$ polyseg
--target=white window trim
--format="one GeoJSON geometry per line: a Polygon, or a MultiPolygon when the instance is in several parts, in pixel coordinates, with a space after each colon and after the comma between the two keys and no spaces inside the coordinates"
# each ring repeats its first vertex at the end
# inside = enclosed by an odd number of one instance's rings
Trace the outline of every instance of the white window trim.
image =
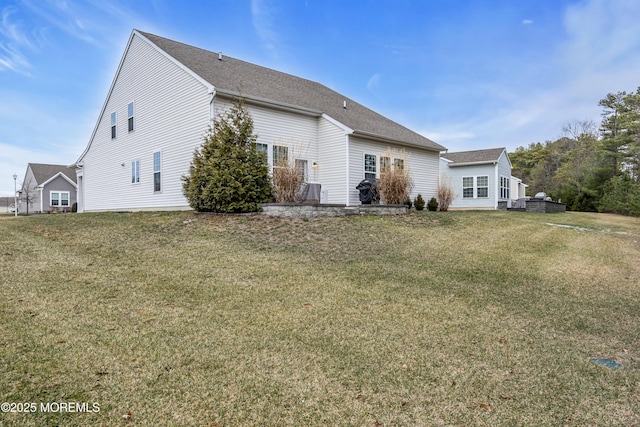
{"type": "Polygon", "coordinates": [[[127,126],[128,132],[134,132],[135,130],[136,123],[135,118],[135,105],[134,101],[131,101],[131,102],[127,104],[127,126]],[[129,129],[129,122],[132,118],[133,120],[132,125],[132,129],[129,129]],[[133,106],[132,107],[132,113],[134,114],[129,115],[129,105],[133,106]]]}
{"type": "Polygon", "coordinates": [[[379,165],[380,163],[379,156],[375,154],[368,153],[364,152],[366,153],[363,153],[362,162],[363,171],[362,175],[362,179],[369,179],[365,177],[368,174],[374,174],[377,179],[379,176],[379,165]],[[372,171],[367,171],[366,168],[366,160],[367,156],[373,156],[375,160],[375,169],[372,173],[372,171]]]}
{"type": "Polygon", "coordinates": [[[276,148],[284,148],[286,152],[286,157],[285,162],[288,166],[289,162],[289,154],[290,150],[288,146],[287,145],[283,145],[271,144],[271,161],[270,163],[271,169],[279,167],[275,163],[277,159],[276,158],[276,148]]]}
{"type": "Polygon", "coordinates": [[[308,160],[303,158],[295,158],[294,161],[294,165],[297,169],[301,169],[303,174],[303,181],[308,183],[309,179],[308,160]]]}
{"type": "Polygon", "coordinates": [[[475,177],[475,194],[476,198],[485,199],[489,199],[489,176],[487,175],[480,175],[475,177]],[[487,190],[487,195],[485,196],[479,196],[477,191],[481,188],[486,188],[487,190]],[[486,178],[486,187],[485,185],[481,186],[478,184],[478,179],[481,178],[486,178]]]}
{"type": "Polygon", "coordinates": [[[478,175],[474,176],[462,176],[462,199],[489,199],[489,175],[478,175]],[[487,196],[478,196],[478,188],[487,188],[487,196]],[[478,178],[482,178],[486,177],[486,182],[487,182],[486,186],[478,186],[478,178]],[[473,195],[470,197],[464,197],[464,190],[466,189],[471,188],[473,195]],[[472,178],[472,186],[466,186],[465,188],[464,182],[465,178],[472,178]]]}
{"type": "Polygon", "coordinates": [[[71,206],[70,193],[69,191],[50,191],[49,193],[50,197],[49,204],[50,207],[62,208],[66,208],[71,206]],[[68,205],[62,205],[62,194],[67,194],[67,199],[68,205]],[[53,194],[58,194],[58,205],[53,205],[53,194]]]}
{"type": "Polygon", "coordinates": [[[475,177],[473,176],[463,176],[462,179],[462,198],[465,199],[471,199],[475,198],[476,193],[475,190],[475,177]],[[469,188],[473,189],[472,190],[472,195],[469,197],[465,197],[464,194],[464,190],[469,188]],[[465,178],[471,178],[472,182],[471,186],[465,186],[465,178]]]}
{"type": "Polygon", "coordinates": [[[403,169],[407,168],[406,167],[406,161],[404,157],[398,157],[375,154],[364,152],[362,159],[362,166],[363,168],[362,179],[366,179],[366,173],[374,173],[365,170],[365,159],[367,155],[375,156],[376,166],[375,175],[376,179],[379,179],[381,175],[383,167],[382,163],[382,159],[385,158],[389,159],[389,166],[394,168],[397,164],[397,161],[402,161],[403,169]]]}
{"type": "Polygon", "coordinates": [[[140,176],[141,163],[139,159],[136,159],[131,161],[130,177],[130,181],[131,185],[139,185],[141,181],[140,176]],[[136,168],[135,170],[134,168],[134,163],[136,168]]]}
{"type": "Polygon", "coordinates": [[[510,200],[511,196],[511,187],[510,185],[511,181],[510,177],[507,177],[503,175],[500,175],[500,187],[499,191],[500,191],[499,195],[501,200],[510,200]]]}
{"type": "Polygon", "coordinates": [[[110,115],[110,131],[111,139],[116,139],[117,137],[117,112],[113,111],[110,115]]]}
{"type": "Polygon", "coordinates": [[[162,150],[157,150],[155,151],[154,151],[152,157],[153,155],[152,163],[153,161],[153,192],[156,193],[162,193],[163,189],[163,170],[162,165],[163,155],[162,150]],[[155,189],[155,176],[156,172],[160,174],[160,189],[158,190],[155,189]],[[159,169],[157,172],[155,169],[155,154],[159,152],[159,169]]]}

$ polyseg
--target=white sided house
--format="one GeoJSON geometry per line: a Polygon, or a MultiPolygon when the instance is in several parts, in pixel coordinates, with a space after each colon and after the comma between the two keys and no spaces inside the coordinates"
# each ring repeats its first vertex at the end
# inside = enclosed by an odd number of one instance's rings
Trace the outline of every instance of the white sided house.
{"type": "Polygon", "coordinates": [[[519,179],[511,176],[512,166],[505,148],[488,149],[460,152],[442,153],[440,159],[440,172],[442,184],[448,183],[453,188],[454,198],[450,206],[451,209],[498,209],[499,203],[511,207],[512,199],[525,198],[526,185],[519,179]]]}
{"type": "Polygon", "coordinates": [[[277,159],[286,158],[304,170],[307,181],[321,184],[321,201],[325,203],[352,205],[360,204],[356,185],[366,177],[380,176],[381,163],[396,162],[410,169],[414,182],[413,197],[420,193],[427,199],[436,195],[439,177],[439,153],[445,149],[436,143],[318,83],[140,31],[133,30],[93,133],[86,149],[76,162],[79,194],[78,211],[178,210],[190,208],[182,190],[182,177],[187,174],[195,150],[201,146],[205,134],[215,117],[242,96],[253,119],[258,148],[265,151],[270,165],[277,159]],[[388,158],[388,150],[395,154],[388,158]]]}

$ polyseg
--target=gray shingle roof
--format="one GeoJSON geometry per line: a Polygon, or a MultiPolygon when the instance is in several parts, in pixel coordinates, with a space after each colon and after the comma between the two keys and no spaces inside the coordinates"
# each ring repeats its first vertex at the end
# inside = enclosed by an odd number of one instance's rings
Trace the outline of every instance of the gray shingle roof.
{"type": "Polygon", "coordinates": [[[458,164],[479,163],[488,163],[497,162],[502,154],[505,150],[505,148],[494,148],[492,149],[478,150],[459,152],[452,152],[442,153],[441,157],[451,161],[450,166],[453,166],[458,164]]]}
{"type": "Polygon", "coordinates": [[[443,152],[444,147],[365,107],[337,92],[319,83],[233,58],[225,55],[220,61],[217,53],[198,48],[148,33],[137,31],[158,47],[219,90],[236,93],[240,92],[243,96],[260,98],[315,111],[319,113],[324,113],[357,132],[443,152]],[[345,100],[348,108],[343,108],[345,100]]]}
{"type": "Polygon", "coordinates": [[[62,172],[64,175],[75,183],[76,183],[76,174],[75,169],[67,167],[66,165],[59,165],[45,164],[29,163],[28,165],[33,173],[37,183],[36,186],[41,184],[60,172],[62,172]]]}

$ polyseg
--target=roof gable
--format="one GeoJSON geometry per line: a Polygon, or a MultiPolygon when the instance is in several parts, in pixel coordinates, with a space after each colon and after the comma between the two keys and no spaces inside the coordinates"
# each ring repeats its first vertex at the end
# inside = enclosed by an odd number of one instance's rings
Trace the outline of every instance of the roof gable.
{"type": "Polygon", "coordinates": [[[442,158],[449,161],[449,166],[455,166],[467,164],[479,164],[494,163],[498,162],[503,154],[506,155],[506,148],[492,148],[494,149],[477,150],[458,152],[445,153],[441,154],[442,158]]]}
{"type": "Polygon", "coordinates": [[[225,55],[220,58],[216,53],[147,33],[135,30],[133,34],[138,34],[173,58],[214,87],[218,94],[232,96],[242,96],[248,99],[267,100],[281,105],[298,107],[309,112],[314,112],[319,116],[323,114],[332,118],[352,130],[354,134],[395,141],[441,152],[444,147],[377,113],[370,109],[319,83],[233,58],[225,55]]]}
{"type": "Polygon", "coordinates": [[[71,183],[76,184],[76,176],[75,169],[62,165],[28,163],[28,168],[30,168],[36,182],[36,185],[43,185],[50,181],[59,175],[61,175],[71,183]]]}

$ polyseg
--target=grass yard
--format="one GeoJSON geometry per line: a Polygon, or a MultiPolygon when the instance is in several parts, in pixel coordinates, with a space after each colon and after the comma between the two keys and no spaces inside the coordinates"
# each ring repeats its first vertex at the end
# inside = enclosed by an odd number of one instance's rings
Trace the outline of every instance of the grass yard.
{"type": "Polygon", "coordinates": [[[184,213],[78,214],[0,218],[0,401],[14,404],[0,415],[0,426],[87,425],[122,426],[334,426],[640,426],[640,218],[574,213],[546,215],[509,212],[414,213],[397,217],[351,217],[302,220],[246,216],[197,215],[184,213]],[[77,402],[81,410],[99,408],[99,412],[57,412],[60,403],[77,402]],[[593,357],[611,359],[623,365],[619,370],[591,363],[593,357]],[[36,405],[35,412],[24,413],[24,403],[36,405]]]}

